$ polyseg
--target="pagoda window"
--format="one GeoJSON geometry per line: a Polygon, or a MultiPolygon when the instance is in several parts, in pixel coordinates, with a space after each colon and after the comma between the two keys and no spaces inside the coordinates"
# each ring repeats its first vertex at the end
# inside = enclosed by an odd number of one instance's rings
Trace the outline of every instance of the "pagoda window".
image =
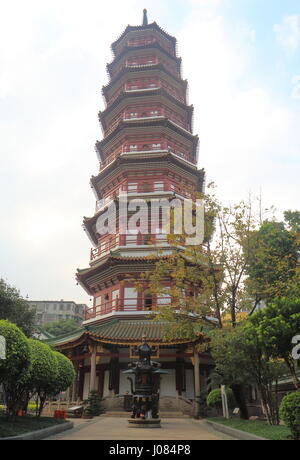
{"type": "Polygon", "coordinates": [[[130,145],[129,148],[130,152],[137,151],[137,145],[130,145]]]}
{"type": "Polygon", "coordinates": [[[155,182],[154,185],[154,191],[163,191],[164,189],[164,183],[162,182],[155,182]]]}
{"type": "Polygon", "coordinates": [[[137,112],[133,112],[131,113],[130,114],[130,118],[137,118],[138,117],[138,113],[137,112]]]}
{"type": "Polygon", "coordinates": [[[133,287],[125,287],[124,290],[124,310],[132,310],[137,308],[138,300],[138,294],[135,288],[133,287]]]}
{"type": "Polygon", "coordinates": [[[149,183],[144,183],[143,186],[143,191],[145,192],[149,192],[151,191],[151,187],[149,183]]]}
{"type": "Polygon", "coordinates": [[[101,312],[102,300],[102,296],[100,295],[95,298],[95,307],[96,317],[98,313],[101,312]]]}
{"type": "Polygon", "coordinates": [[[156,110],[154,111],[152,111],[150,112],[152,116],[158,116],[159,114],[160,113],[156,110]]]}
{"type": "Polygon", "coordinates": [[[106,242],[102,242],[100,245],[100,253],[101,255],[105,253],[106,251],[106,242]]]}
{"type": "Polygon", "coordinates": [[[126,246],[136,246],[137,244],[137,235],[126,235],[126,246]]]}
{"type": "Polygon", "coordinates": [[[152,149],[155,150],[160,150],[162,146],[161,145],[160,143],[155,143],[157,144],[152,144],[152,149]]]}
{"type": "Polygon", "coordinates": [[[138,184],[136,183],[128,183],[128,192],[137,192],[138,186],[138,184]]]}
{"type": "Polygon", "coordinates": [[[144,308],[147,310],[151,310],[152,308],[152,294],[145,294],[144,299],[144,308]]]}
{"type": "Polygon", "coordinates": [[[142,150],[145,151],[149,151],[149,145],[146,144],[142,146],[142,150]]]}
{"type": "Polygon", "coordinates": [[[115,309],[118,307],[119,293],[119,289],[112,291],[112,308],[115,309]]]}
{"type": "MultiPolygon", "coordinates": [[[[170,292],[166,292],[162,294],[160,294],[157,298],[157,305],[170,305],[171,303],[171,297],[169,293],[170,292]]],[[[164,288],[168,291],[170,288],[168,287],[166,288],[164,288]]]]}

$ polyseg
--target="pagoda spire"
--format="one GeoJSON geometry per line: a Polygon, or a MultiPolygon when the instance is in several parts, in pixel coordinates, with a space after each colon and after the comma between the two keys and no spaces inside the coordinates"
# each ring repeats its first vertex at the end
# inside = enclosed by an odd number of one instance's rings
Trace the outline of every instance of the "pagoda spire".
{"type": "Polygon", "coordinates": [[[148,24],[147,9],[144,9],[143,12],[143,26],[149,25],[148,24]]]}

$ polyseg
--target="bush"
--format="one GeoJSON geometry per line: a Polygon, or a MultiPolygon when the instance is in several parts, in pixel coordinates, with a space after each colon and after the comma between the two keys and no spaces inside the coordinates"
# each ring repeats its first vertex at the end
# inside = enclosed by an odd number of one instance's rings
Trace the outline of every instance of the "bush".
{"type": "Polygon", "coordinates": [[[100,415],[102,411],[101,404],[101,399],[98,394],[99,393],[95,390],[92,390],[89,395],[87,402],[88,402],[88,406],[85,409],[85,413],[86,413],[93,416],[98,416],[100,415]]]}
{"type": "MultiPolygon", "coordinates": [[[[219,389],[215,389],[210,392],[207,397],[207,403],[208,407],[212,407],[218,409],[222,409],[222,401],[221,390],[219,389]]],[[[234,398],[232,390],[228,389],[226,391],[228,403],[228,408],[233,408],[235,404],[234,398]]]]}
{"type": "Polygon", "coordinates": [[[21,330],[14,324],[6,320],[0,320],[0,335],[4,337],[6,341],[6,359],[0,361],[0,381],[3,385],[5,395],[7,414],[9,418],[14,417],[21,406],[24,390],[23,384],[30,370],[30,351],[27,338],[21,330]]]}
{"type": "Polygon", "coordinates": [[[300,440],[300,390],[289,394],[284,397],[281,403],[280,410],[280,417],[290,429],[292,433],[293,438],[296,440],[300,440]]]}
{"type": "Polygon", "coordinates": [[[39,409],[38,414],[40,415],[47,397],[53,394],[55,385],[56,385],[58,377],[58,361],[55,354],[49,346],[37,340],[27,339],[30,347],[31,361],[31,369],[28,377],[27,384],[28,391],[32,394],[37,394],[39,401],[39,409]]]}
{"type": "Polygon", "coordinates": [[[58,371],[57,376],[54,387],[52,391],[54,395],[66,390],[70,387],[74,380],[75,376],[75,372],[74,367],[71,361],[67,357],[62,354],[58,352],[53,352],[56,358],[58,367],[58,371]]]}
{"type": "Polygon", "coordinates": [[[23,332],[14,324],[6,320],[0,320],[0,336],[4,337],[6,341],[6,359],[0,361],[0,384],[2,383],[13,382],[19,379],[28,369],[30,362],[30,353],[27,339],[23,332]]]}

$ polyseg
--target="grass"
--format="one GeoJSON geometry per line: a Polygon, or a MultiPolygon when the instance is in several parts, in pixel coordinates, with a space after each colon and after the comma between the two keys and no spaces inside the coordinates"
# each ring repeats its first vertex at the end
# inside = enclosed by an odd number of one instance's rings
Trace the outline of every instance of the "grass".
{"type": "Polygon", "coordinates": [[[254,421],[244,420],[237,418],[232,418],[228,420],[220,417],[210,418],[207,420],[218,423],[243,431],[256,435],[269,440],[286,440],[290,439],[291,433],[289,429],[285,426],[280,425],[278,426],[272,426],[263,421],[254,421]]]}
{"type": "Polygon", "coordinates": [[[53,418],[43,417],[39,419],[34,416],[29,415],[21,417],[16,417],[15,421],[14,423],[6,421],[6,417],[3,412],[0,412],[0,439],[4,437],[8,437],[20,435],[29,432],[38,430],[60,424],[65,422],[65,420],[58,420],[53,418]]]}

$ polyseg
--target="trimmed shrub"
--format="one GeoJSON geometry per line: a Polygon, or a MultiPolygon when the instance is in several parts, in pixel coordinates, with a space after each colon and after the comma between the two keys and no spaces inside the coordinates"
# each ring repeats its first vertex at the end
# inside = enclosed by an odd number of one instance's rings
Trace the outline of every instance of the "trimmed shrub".
{"type": "Polygon", "coordinates": [[[89,395],[87,402],[88,402],[88,406],[85,409],[85,413],[86,413],[93,416],[99,416],[102,412],[101,402],[101,398],[99,396],[97,391],[96,390],[92,390],[89,395]]]}
{"type": "Polygon", "coordinates": [[[44,404],[48,396],[53,394],[58,377],[58,361],[55,354],[49,346],[37,340],[29,339],[28,342],[30,347],[31,361],[32,366],[27,381],[27,387],[31,394],[37,394],[39,407],[38,412],[37,410],[39,416],[41,414],[44,404]]]}
{"type": "Polygon", "coordinates": [[[291,430],[293,438],[296,440],[300,440],[300,390],[289,394],[284,397],[281,403],[280,410],[279,414],[281,418],[289,428],[291,430]]]}
{"type": "Polygon", "coordinates": [[[53,353],[57,361],[57,377],[55,381],[54,387],[52,391],[54,395],[63,391],[66,391],[70,387],[74,380],[75,376],[75,372],[74,367],[71,361],[67,357],[60,353],[55,351],[53,353]]]}
{"type": "Polygon", "coordinates": [[[30,353],[27,339],[23,332],[14,324],[6,320],[0,320],[0,336],[4,337],[6,341],[6,359],[0,361],[0,384],[6,382],[12,382],[18,380],[27,370],[30,364],[30,353]]]}
{"type": "MultiPolygon", "coordinates": [[[[206,402],[207,402],[207,406],[210,407],[215,408],[219,410],[222,409],[222,400],[221,391],[220,389],[216,389],[214,390],[213,390],[208,394],[206,402]]],[[[227,396],[228,406],[229,408],[233,408],[235,404],[233,393],[231,389],[227,389],[226,392],[227,396]]]]}
{"type": "Polygon", "coordinates": [[[4,388],[7,412],[9,418],[16,416],[18,410],[22,405],[22,400],[24,392],[24,382],[27,378],[30,371],[30,350],[27,339],[23,332],[14,324],[6,320],[0,320],[0,335],[4,337],[6,341],[6,359],[0,360],[0,385],[2,382],[4,388]]]}

